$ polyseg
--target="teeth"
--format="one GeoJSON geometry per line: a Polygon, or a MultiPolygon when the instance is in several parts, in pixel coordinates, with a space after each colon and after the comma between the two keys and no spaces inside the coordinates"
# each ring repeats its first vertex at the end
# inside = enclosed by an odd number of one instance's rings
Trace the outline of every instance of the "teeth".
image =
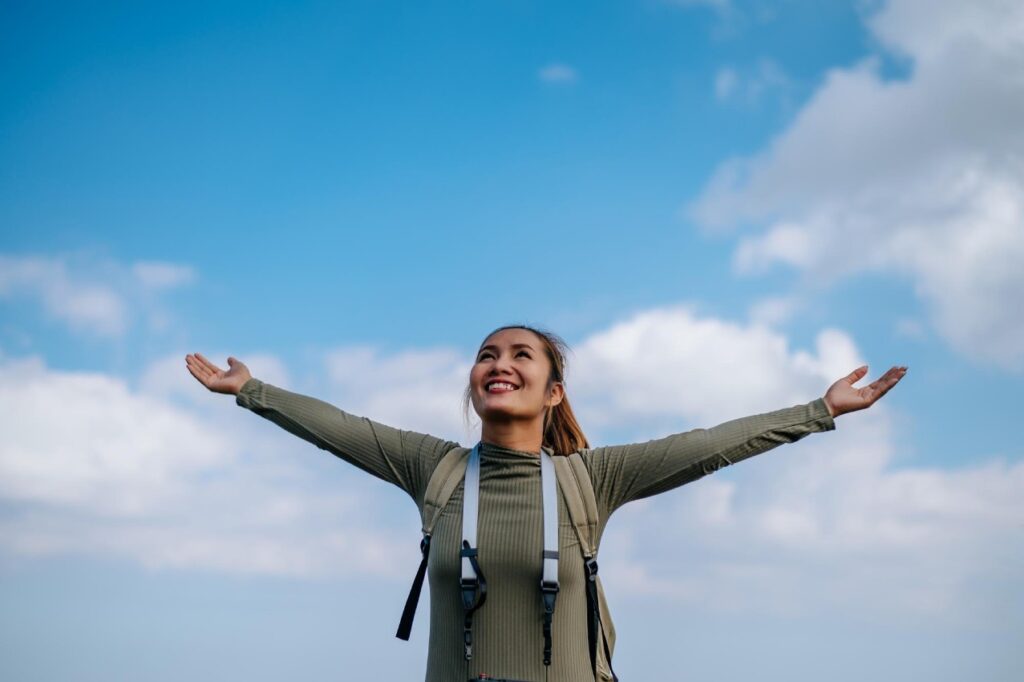
{"type": "Polygon", "coordinates": [[[515,386],[511,384],[502,382],[496,382],[488,385],[488,390],[498,389],[502,389],[515,390],[515,386]]]}

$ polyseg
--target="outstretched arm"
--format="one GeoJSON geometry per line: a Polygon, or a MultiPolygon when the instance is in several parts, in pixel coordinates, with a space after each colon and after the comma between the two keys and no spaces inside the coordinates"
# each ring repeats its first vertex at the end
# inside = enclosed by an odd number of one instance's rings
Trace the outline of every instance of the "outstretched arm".
{"type": "Polygon", "coordinates": [[[353,415],[321,400],[285,390],[252,377],[245,365],[233,358],[229,358],[230,371],[222,370],[198,353],[186,357],[186,363],[191,373],[212,391],[236,395],[236,403],[277,424],[288,431],[379,478],[403,488],[419,505],[432,469],[443,455],[459,444],[420,433],[400,430],[365,418],[353,415]]]}
{"type": "Polygon", "coordinates": [[[709,429],[696,429],[643,443],[595,448],[585,456],[603,517],[607,519],[613,511],[627,502],[667,491],[702,477],[721,468],[767,451],[785,443],[795,442],[812,433],[835,429],[834,418],[840,414],[869,407],[905,375],[906,367],[894,367],[868,387],[856,389],[851,385],[864,376],[867,367],[862,367],[834,383],[824,396],[806,404],[732,420],[709,429]]]}

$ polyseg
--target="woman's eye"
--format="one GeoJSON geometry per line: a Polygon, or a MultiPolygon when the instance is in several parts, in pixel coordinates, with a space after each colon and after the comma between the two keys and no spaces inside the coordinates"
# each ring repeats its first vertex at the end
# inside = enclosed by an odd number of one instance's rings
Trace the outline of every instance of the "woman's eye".
{"type": "MultiPolygon", "coordinates": [[[[485,352],[478,355],[477,362],[479,362],[488,359],[492,359],[496,356],[489,352],[485,352]]],[[[528,358],[532,357],[529,352],[524,350],[519,350],[515,355],[515,357],[524,356],[528,358]]]]}

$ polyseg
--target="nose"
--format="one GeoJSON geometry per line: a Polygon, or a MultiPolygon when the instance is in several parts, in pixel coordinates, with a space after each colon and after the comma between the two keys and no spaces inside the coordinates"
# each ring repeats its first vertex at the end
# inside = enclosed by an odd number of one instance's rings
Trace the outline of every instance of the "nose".
{"type": "Polygon", "coordinates": [[[501,354],[494,361],[489,372],[489,375],[505,374],[510,373],[510,367],[511,361],[505,354],[501,354]]]}

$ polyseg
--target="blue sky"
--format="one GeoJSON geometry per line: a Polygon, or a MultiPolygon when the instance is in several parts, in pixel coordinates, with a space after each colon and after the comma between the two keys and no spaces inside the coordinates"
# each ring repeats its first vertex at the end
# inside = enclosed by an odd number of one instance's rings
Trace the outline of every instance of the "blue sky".
{"type": "Polygon", "coordinates": [[[416,563],[417,517],[403,495],[198,386],[184,368],[185,352],[243,359],[256,376],[391,424],[472,442],[456,407],[472,351],[490,328],[517,320],[548,326],[574,346],[567,389],[595,443],[645,439],[814,399],[855,366],[910,365],[908,377],[874,409],[841,417],[836,428],[622,511],[608,528],[602,565],[620,636],[615,667],[625,679],[975,679],[1006,680],[1024,664],[1012,633],[1024,626],[1023,462],[1014,426],[1024,367],[1024,199],[1024,13],[1014,2],[648,0],[629,3],[236,3],[5,5],[0,14],[0,431],[0,675],[11,680],[317,679],[369,674],[393,680],[422,674],[426,634],[421,617],[411,645],[391,637],[416,563]]]}

